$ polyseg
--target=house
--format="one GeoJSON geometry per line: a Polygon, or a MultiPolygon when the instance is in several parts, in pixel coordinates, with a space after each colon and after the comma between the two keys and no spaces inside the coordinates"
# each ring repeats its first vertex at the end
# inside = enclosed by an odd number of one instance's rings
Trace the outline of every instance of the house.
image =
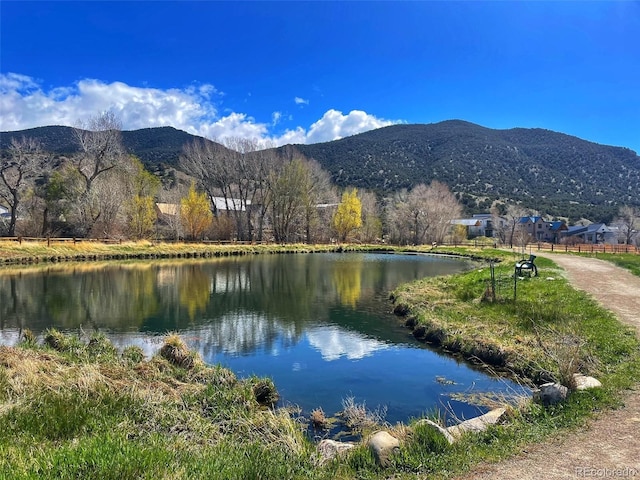
{"type": "MultiPolygon", "coordinates": [[[[242,200],[233,198],[213,197],[212,199],[213,212],[216,214],[221,211],[238,211],[245,212],[251,205],[250,201],[243,202],[242,200]]],[[[180,210],[180,204],[166,203],[156,203],[155,208],[158,219],[164,221],[179,216],[180,210]]]]}
{"type": "Polygon", "coordinates": [[[536,241],[543,242],[558,243],[568,228],[564,221],[546,221],[542,216],[528,216],[526,217],[522,217],[519,222],[520,227],[536,241]]]}
{"type": "Polygon", "coordinates": [[[0,205],[0,219],[8,219],[12,216],[7,208],[0,205]]]}
{"type": "MultiPolygon", "coordinates": [[[[472,238],[480,236],[489,237],[493,237],[495,233],[495,227],[494,222],[496,221],[494,215],[486,213],[488,214],[474,214],[472,218],[460,219],[455,219],[451,221],[451,224],[456,225],[464,225],[467,229],[467,237],[472,238]]],[[[499,219],[500,222],[504,223],[504,219],[499,219]]]]}
{"type": "Polygon", "coordinates": [[[164,203],[156,203],[155,208],[156,214],[159,221],[166,222],[177,217],[179,215],[180,207],[178,204],[164,203]]]}
{"type": "Polygon", "coordinates": [[[244,201],[240,199],[233,198],[217,197],[212,197],[213,209],[214,214],[217,214],[218,211],[240,211],[244,212],[248,210],[251,206],[251,200],[244,201]]]}
{"type": "Polygon", "coordinates": [[[579,225],[569,227],[567,231],[565,232],[564,237],[568,239],[576,239],[579,243],[600,244],[618,244],[617,232],[603,223],[594,223],[585,226],[579,225]]]}
{"type": "Polygon", "coordinates": [[[454,219],[449,222],[453,225],[463,225],[466,229],[466,238],[472,238],[480,235],[476,232],[478,232],[482,225],[481,221],[477,219],[470,219],[454,219]]]}

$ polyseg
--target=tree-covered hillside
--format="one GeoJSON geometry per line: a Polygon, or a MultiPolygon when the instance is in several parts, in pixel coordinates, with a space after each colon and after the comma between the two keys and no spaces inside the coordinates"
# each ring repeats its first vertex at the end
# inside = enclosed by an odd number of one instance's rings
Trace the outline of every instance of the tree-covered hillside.
{"type": "MultiPolygon", "coordinates": [[[[148,170],[157,172],[167,167],[176,167],[180,153],[184,145],[196,138],[200,138],[186,132],[170,127],[156,127],[122,132],[122,141],[127,151],[140,159],[148,170]]],[[[59,126],[47,126],[13,132],[1,132],[0,137],[0,149],[4,150],[9,146],[12,138],[31,137],[40,141],[45,150],[58,154],[71,154],[79,151],[79,146],[71,127],[59,126]]]]}
{"type": "Polygon", "coordinates": [[[394,125],[332,142],[295,146],[301,153],[320,162],[331,174],[335,182],[344,186],[352,185],[387,192],[437,180],[444,182],[459,194],[469,209],[487,209],[491,200],[498,198],[522,201],[524,206],[554,215],[577,217],[585,216],[595,220],[608,219],[616,213],[621,204],[640,204],[640,157],[630,149],[600,145],[571,136],[542,129],[524,129],[496,130],[461,121],[448,121],[429,125],[394,125]]]}
{"type": "MultiPolygon", "coordinates": [[[[551,215],[610,222],[622,204],[640,205],[640,157],[630,149],[601,145],[550,130],[517,128],[506,130],[495,130],[459,120],[452,120],[433,124],[395,125],[326,143],[292,146],[302,154],[319,162],[339,186],[365,188],[386,194],[436,179],[448,185],[460,198],[468,211],[487,211],[494,199],[522,202],[523,206],[551,215]]],[[[148,170],[159,173],[170,167],[177,167],[182,146],[197,137],[171,127],[162,127],[121,132],[125,149],[140,158],[148,170]]],[[[60,154],[74,153],[78,149],[71,127],[51,126],[0,134],[0,148],[5,150],[13,137],[33,137],[41,141],[45,149],[60,154]]]]}

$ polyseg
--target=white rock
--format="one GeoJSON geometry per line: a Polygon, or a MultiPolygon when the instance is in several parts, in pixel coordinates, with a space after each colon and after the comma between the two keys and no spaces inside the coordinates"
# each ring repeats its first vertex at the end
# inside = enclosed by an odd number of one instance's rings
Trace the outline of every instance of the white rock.
{"type": "Polygon", "coordinates": [[[454,443],[455,439],[449,431],[445,428],[429,419],[422,419],[417,422],[417,424],[423,424],[429,426],[443,435],[450,444],[454,443]]]}
{"type": "Polygon", "coordinates": [[[378,465],[383,466],[389,466],[391,455],[399,450],[400,441],[385,431],[378,431],[372,435],[368,441],[368,445],[372,452],[378,465]]]}
{"type": "Polygon", "coordinates": [[[453,438],[457,439],[467,432],[480,432],[486,430],[488,426],[498,423],[505,414],[507,409],[503,408],[497,408],[483,415],[464,421],[459,424],[447,428],[447,430],[453,438]]]}
{"type": "Polygon", "coordinates": [[[355,444],[350,442],[341,442],[328,439],[324,439],[319,442],[317,446],[317,450],[319,454],[318,464],[322,465],[328,462],[334,458],[342,455],[349,450],[355,447],[355,444]]]}
{"type": "Polygon", "coordinates": [[[602,383],[598,380],[596,378],[576,373],[574,377],[576,384],[576,390],[585,390],[593,388],[598,388],[602,386],[602,383]]]}

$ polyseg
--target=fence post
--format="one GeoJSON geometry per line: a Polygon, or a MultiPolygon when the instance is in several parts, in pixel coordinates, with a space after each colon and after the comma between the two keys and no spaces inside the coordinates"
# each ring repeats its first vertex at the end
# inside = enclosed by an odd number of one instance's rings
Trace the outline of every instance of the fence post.
{"type": "Polygon", "coordinates": [[[47,247],[50,247],[50,237],[48,234],[47,239],[47,247]]]}
{"type": "Polygon", "coordinates": [[[490,261],[491,282],[491,290],[492,302],[494,302],[495,304],[496,298],[496,289],[495,274],[495,270],[494,265],[492,261],[490,261]]]}

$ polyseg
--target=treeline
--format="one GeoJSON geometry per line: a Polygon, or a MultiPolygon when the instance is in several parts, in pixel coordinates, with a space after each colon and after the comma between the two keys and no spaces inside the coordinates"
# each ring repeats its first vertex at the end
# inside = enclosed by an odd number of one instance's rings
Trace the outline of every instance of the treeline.
{"type": "Polygon", "coordinates": [[[382,197],[364,189],[337,187],[325,169],[293,148],[277,150],[254,140],[235,138],[225,139],[223,144],[196,137],[183,146],[173,181],[162,183],[158,177],[149,172],[141,161],[127,152],[123,144],[119,120],[108,111],[73,130],[77,152],[57,156],[43,149],[39,141],[30,137],[12,138],[9,147],[3,151],[0,167],[0,203],[9,210],[0,222],[3,235],[96,237],[103,238],[173,238],[292,242],[360,241],[364,242],[387,241],[400,244],[442,242],[449,233],[450,220],[459,217],[462,210],[459,202],[444,183],[418,184],[413,188],[382,197]]]}

